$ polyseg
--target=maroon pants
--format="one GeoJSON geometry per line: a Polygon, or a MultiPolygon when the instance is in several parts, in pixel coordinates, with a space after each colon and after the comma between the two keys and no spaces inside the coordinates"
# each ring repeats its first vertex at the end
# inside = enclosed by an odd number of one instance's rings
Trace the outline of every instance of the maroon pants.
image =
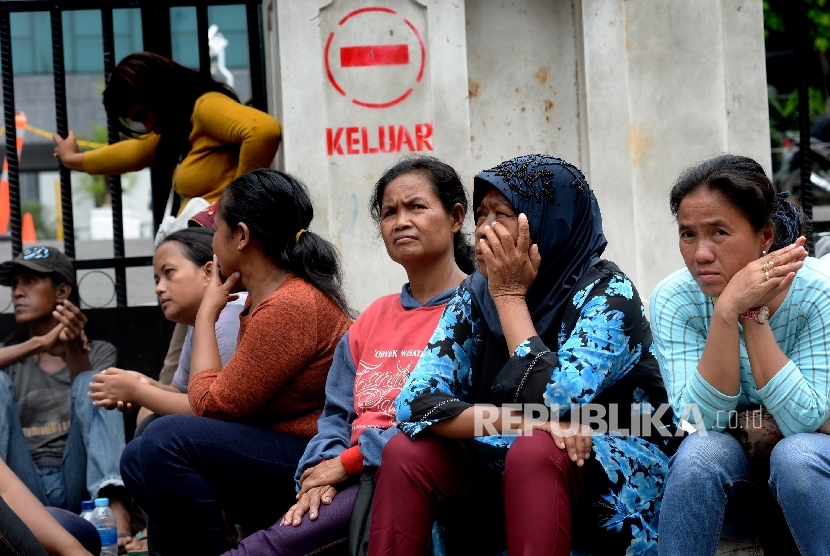
{"type": "Polygon", "coordinates": [[[369,548],[369,556],[404,555],[423,555],[427,553],[432,525],[438,517],[446,526],[448,553],[459,546],[457,540],[463,538],[465,553],[492,554],[497,550],[493,540],[503,536],[484,537],[488,531],[506,534],[508,553],[512,556],[548,554],[566,556],[570,553],[572,532],[571,510],[577,504],[577,494],[581,487],[582,470],[567,458],[567,453],[556,446],[549,434],[535,430],[533,436],[518,437],[508,452],[499,490],[498,479],[491,480],[461,441],[429,436],[413,440],[402,434],[395,435],[384,449],[383,462],[378,473],[372,513],[369,548]],[[504,507],[493,507],[493,502],[504,507]]]}

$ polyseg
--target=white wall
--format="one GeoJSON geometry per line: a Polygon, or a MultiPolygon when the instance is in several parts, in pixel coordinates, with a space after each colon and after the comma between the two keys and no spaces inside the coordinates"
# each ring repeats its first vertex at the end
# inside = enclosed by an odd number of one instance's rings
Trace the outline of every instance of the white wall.
{"type": "Polygon", "coordinates": [[[506,159],[527,153],[546,153],[560,157],[576,165],[580,163],[578,84],[573,6],[570,1],[543,0],[518,0],[504,3],[467,0],[466,7],[470,123],[474,172],[489,168],[506,159]]]}
{"type": "Polygon", "coordinates": [[[402,155],[417,151],[439,156],[466,176],[470,175],[470,129],[467,105],[466,49],[463,4],[436,0],[383,0],[368,5],[382,10],[358,11],[368,6],[363,0],[312,0],[300,2],[269,0],[262,5],[266,20],[269,67],[276,67],[281,77],[270,99],[272,111],[282,118],[284,132],[280,161],[285,170],[300,177],[310,187],[316,215],[310,229],[329,238],[341,251],[347,276],[346,289],[352,304],[361,309],[380,295],[398,291],[406,278],[402,269],[388,259],[367,206],[374,182],[402,155]],[[351,48],[377,45],[404,48],[410,63],[370,66],[344,64],[343,55],[351,48]],[[394,126],[396,137],[404,127],[413,142],[400,141],[396,153],[370,152],[380,146],[380,127],[388,148],[389,126],[394,126]],[[363,104],[385,105],[401,97],[411,88],[406,98],[388,107],[368,107],[363,104]],[[432,130],[426,143],[416,137],[432,130]],[[332,77],[327,73],[326,58],[332,77]]]}
{"type": "MultiPolygon", "coordinates": [[[[305,180],[311,189],[317,214],[312,229],[332,239],[344,253],[350,297],[360,309],[381,294],[398,290],[405,277],[400,269],[389,262],[368,216],[367,201],[373,181],[402,154],[327,154],[325,128],[366,127],[370,132],[379,125],[431,123],[434,129],[432,153],[454,165],[469,185],[475,172],[517,155],[538,152],[559,156],[582,167],[599,199],[609,246],[605,254],[632,276],[645,301],[658,281],[683,264],[677,251],[676,232],[668,208],[668,191],[681,170],[711,155],[727,151],[752,156],[770,169],[762,0],[467,0],[463,3],[438,0],[389,0],[367,3],[360,0],[264,1],[272,112],[280,116],[285,131],[280,164],[305,180]],[[331,67],[341,47],[359,44],[402,44],[413,37],[383,14],[355,16],[341,23],[350,12],[369,6],[386,7],[419,28],[426,50],[425,75],[405,101],[389,109],[368,109],[354,104],[355,95],[388,97],[412,80],[411,67],[333,69],[347,84],[342,95],[329,81],[324,61],[328,37],[334,32],[328,58],[331,67]]],[[[418,54],[410,41],[409,56],[418,54]]]]}
{"type": "Polygon", "coordinates": [[[752,156],[770,170],[770,159],[762,7],[761,0],[583,0],[574,4],[582,23],[587,157],[582,158],[602,208],[609,245],[606,255],[631,274],[645,300],[660,279],[683,265],[677,247],[677,232],[668,208],[668,192],[681,171],[705,158],[725,152],[752,156]]]}

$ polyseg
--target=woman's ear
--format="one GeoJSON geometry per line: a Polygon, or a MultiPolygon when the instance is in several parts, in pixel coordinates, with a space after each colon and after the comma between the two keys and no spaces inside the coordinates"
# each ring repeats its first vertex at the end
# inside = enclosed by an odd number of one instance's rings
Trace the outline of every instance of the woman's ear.
{"type": "Polygon", "coordinates": [[[238,236],[237,250],[240,251],[244,250],[250,243],[251,238],[249,229],[246,223],[241,222],[237,224],[237,227],[234,234],[238,236]]]}
{"type": "Polygon", "coordinates": [[[203,273],[205,284],[209,283],[212,275],[213,261],[208,261],[203,267],[203,273]]]}
{"type": "Polygon", "coordinates": [[[768,224],[761,230],[762,238],[762,249],[768,253],[774,240],[774,229],[772,224],[768,224]]]}
{"type": "Polygon", "coordinates": [[[452,231],[454,233],[458,232],[463,226],[464,221],[466,213],[465,209],[460,203],[456,203],[453,208],[451,215],[453,220],[452,231]]]}

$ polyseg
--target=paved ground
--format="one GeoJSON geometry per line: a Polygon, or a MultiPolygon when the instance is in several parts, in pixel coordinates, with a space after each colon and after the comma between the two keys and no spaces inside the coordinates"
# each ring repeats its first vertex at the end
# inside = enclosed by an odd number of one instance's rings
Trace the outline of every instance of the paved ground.
{"type": "MultiPolygon", "coordinates": [[[[110,269],[78,272],[79,288],[83,307],[115,307],[114,271],[110,269]]],[[[154,291],[152,267],[127,268],[127,291],[129,306],[155,304],[157,300],[154,291]]],[[[76,245],[76,255],[78,259],[87,259],[108,258],[112,256],[112,241],[78,241],[76,245]]],[[[125,245],[127,257],[153,255],[152,239],[128,240],[125,245]]],[[[10,288],[0,286],[0,313],[11,312],[10,288]]],[[[7,241],[0,241],[0,261],[11,260],[11,243],[7,241]]],[[[63,248],[63,242],[51,240],[39,243],[63,248]]]]}

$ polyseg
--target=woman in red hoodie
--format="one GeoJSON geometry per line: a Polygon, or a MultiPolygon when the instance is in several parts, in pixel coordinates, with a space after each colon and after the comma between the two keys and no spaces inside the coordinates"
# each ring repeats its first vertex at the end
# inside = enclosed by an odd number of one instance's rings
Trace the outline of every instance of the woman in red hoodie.
{"type": "Polygon", "coordinates": [[[369,208],[378,225],[390,258],[406,269],[408,280],[400,294],[391,294],[377,299],[359,317],[338,344],[326,384],[326,404],[318,425],[318,433],[309,443],[297,469],[297,503],[273,527],[247,537],[231,555],[288,555],[313,554],[325,547],[345,543],[358,488],[357,480],[362,471],[378,468],[385,443],[398,432],[393,403],[408,374],[412,370],[455,289],[474,268],[474,252],[461,230],[468,205],[463,183],[451,167],[431,157],[417,156],[402,160],[385,172],[376,185],[369,208]]]}

